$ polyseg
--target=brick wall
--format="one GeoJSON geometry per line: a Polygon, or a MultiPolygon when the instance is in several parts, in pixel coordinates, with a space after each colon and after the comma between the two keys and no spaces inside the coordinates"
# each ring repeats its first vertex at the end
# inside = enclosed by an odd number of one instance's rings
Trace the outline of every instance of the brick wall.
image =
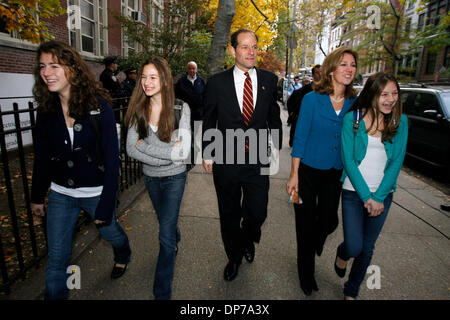
{"type": "Polygon", "coordinates": [[[121,1],[117,1],[109,0],[108,3],[108,27],[109,25],[108,33],[108,55],[114,55],[118,56],[122,55],[121,49],[122,47],[121,33],[121,29],[118,21],[114,17],[109,10],[113,10],[121,13],[121,1]]]}
{"type": "Polygon", "coordinates": [[[14,48],[10,47],[0,47],[0,72],[9,73],[19,73],[32,74],[35,64],[35,52],[27,50],[14,48]]]}
{"type": "MultiPolygon", "coordinates": [[[[38,46],[30,43],[26,43],[18,41],[8,41],[8,44],[0,43],[0,72],[9,73],[33,73],[35,65],[35,52],[38,46]]],[[[108,55],[121,55],[121,29],[118,22],[108,10],[108,40],[108,55]]],[[[49,31],[54,35],[55,39],[69,44],[69,32],[67,28],[67,13],[58,17],[54,17],[48,20],[44,20],[47,24],[49,31]]],[[[103,64],[96,63],[90,59],[85,59],[98,80],[100,74],[104,68],[103,64]]],[[[108,9],[121,12],[121,1],[113,0],[108,0],[108,9]]],[[[61,6],[67,10],[67,0],[60,0],[61,6]]],[[[1,39],[11,39],[6,36],[1,39]]]]}

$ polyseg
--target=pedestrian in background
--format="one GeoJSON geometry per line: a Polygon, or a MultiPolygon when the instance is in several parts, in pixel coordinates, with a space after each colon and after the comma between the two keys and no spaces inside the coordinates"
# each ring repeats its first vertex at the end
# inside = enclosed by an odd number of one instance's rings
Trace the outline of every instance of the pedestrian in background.
{"type": "Polygon", "coordinates": [[[359,289],[371,260],[376,241],[382,229],[392,202],[398,176],[401,170],[406,150],[408,131],[407,117],[402,114],[401,102],[399,98],[400,88],[394,76],[386,73],[380,72],[369,77],[362,91],[348,113],[344,117],[342,131],[342,159],[344,167],[343,175],[342,210],[344,241],[338,246],[334,268],[339,277],[344,277],[348,260],[353,257],[354,259],[348,280],[344,286],[344,294],[346,299],[355,299],[358,295],[359,289]]]}
{"type": "Polygon", "coordinates": [[[126,70],[125,69],[126,78],[122,83],[123,90],[124,92],[124,96],[130,98],[132,94],[136,84],[137,72],[136,68],[130,68],[126,70]]]}
{"type": "Polygon", "coordinates": [[[302,85],[300,82],[300,78],[299,76],[295,76],[294,79],[294,83],[289,84],[288,89],[288,99],[291,96],[294,91],[299,89],[303,86],[302,85]]]}
{"type": "Polygon", "coordinates": [[[339,47],[327,56],[322,66],[321,81],[312,85],[313,91],[304,96],[301,107],[294,138],[290,176],[285,188],[290,196],[298,192],[298,197],[302,199],[302,203],[294,204],[297,241],[297,258],[299,279],[301,288],[306,295],[318,290],[318,286],[314,276],[315,270],[315,254],[321,255],[326,238],[335,230],[338,224],[338,217],[337,213],[341,189],[340,179],[342,172],[342,165],[340,147],[340,139],[343,117],[355,100],[356,92],[352,87],[352,82],[355,76],[357,67],[357,53],[347,47],[339,47]]]}
{"type": "MultiPolygon", "coordinates": [[[[289,98],[287,102],[288,114],[289,114],[288,123],[291,125],[290,132],[289,146],[292,147],[293,145],[294,135],[298,119],[298,116],[300,112],[301,103],[305,95],[313,90],[311,85],[314,84],[310,82],[303,84],[302,88],[295,90],[289,98]]],[[[317,65],[312,68],[313,81],[317,83],[321,77],[320,69],[321,65],[317,65]]],[[[304,81],[307,79],[305,77],[304,81]]]]}
{"type": "Polygon", "coordinates": [[[198,68],[196,62],[190,61],[187,65],[187,73],[180,78],[177,82],[175,86],[175,92],[176,98],[180,99],[187,103],[191,111],[191,121],[201,121],[203,116],[203,96],[205,89],[205,82],[202,77],[198,73],[198,68]]]}
{"type": "Polygon", "coordinates": [[[118,65],[117,60],[119,59],[115,56],[109,56],[104,59],[105,68],[100,75],[100,80],[106,90],[108,90],[112,98],[117,98],[122,97],[123,93],[121,88],[121,84],[119,80],[114,73],[118,70],[118,65]]]}
{"type": "Polygon", "coordinates": [[[156,300],[170,300],[172,295],[172,283],[176,256],[180,234],[178,223],[179,212],[186,182],[186,166],[183,161],[188,158],[190,147],[190,112],[189,107],[185,102],[181,111],[181,117],[178,124],[175,117],[174,108],[175,99],[171,71],[166,59],[156,57],[144,62],[138,78],[138,84],[132,95],[125,118],[125,124],[128,128],[126,147],[129,156],[143,163],[144,182],[158,218],[159,224],[159,237],[160,247],[154,280],[153,291],[156,300]]]}
{"type": "Polygon", "coordinates": [[[119,160],[116,125],[108,94],[95,79],[88,66],[73,47],[57,41],[51,41],[40,45],[37,51],[37,65],[33,92],[38,105],[34,148],[35,152],[31,196],[31,211],[38,216],[44,216],[44,200],[49,189],[47,214],[48,260],[46,272],[45,299],[67,299],[69,294],[66,282],[69,275],[66,272],[71,256],[73,231],[82,208],[90,214],[103,238],[113,246],[115,263],[111,275],[112,279],[121,277],[125,272],[131,253],[127,236],[116,220],[116,207],[119,167],[119,160]],[[98,135],[91,121],[91,114],[101,112],[101,140],[98,135]],[[103,159],[102,164],[96,152],[99,148],[103,159]]]}
{"type": "MultiPolygon", "coordinates": [[[[201,134],[201,127],[195,128],[195,121],[199,127],[199,123],[202,119],[203,115],[203,97],[206,85],[204,80],[198,73],[198,68],[196,62],[190,61],[187,65],[187,73],[178,80],[175,86],[175,92],[176,98],[181,99],[189,105],[191,112],[191,127],[192,133],[198,132],[201,134]]],[[[192,134],[192,144],[190,160],[191,165],[196,163],[196,151],[200,151],[201,145],[201,137],[196,137],[192,134]],[[194,140],[198,141],[197,148],[194,148],[194,140]]]]}

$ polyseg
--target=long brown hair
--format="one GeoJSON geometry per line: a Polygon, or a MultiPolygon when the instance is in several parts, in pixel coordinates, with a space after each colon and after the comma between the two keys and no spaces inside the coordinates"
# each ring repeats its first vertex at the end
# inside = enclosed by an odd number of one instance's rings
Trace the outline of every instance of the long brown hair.
{"type": "Polygon", "coordinates": [[[49,91],[47,86],[41,77],[40,72],[39,60],[43,53],[48,53],[52,55],[64,70],[66,78],[70,84],[69,112],[69,116],[75,119],[79,119],[87,115],[89,111],[98,108],[98,98],[102,98],[111,103],[109,93],[103,88],[101,83],[95,80],[95,77],[86,63],[74,48],[60,41],[49,41],[40,45],[37,51],[37,64],[34,72],[35,78],[35,83],[33,89],[33,93],[38,105],[38,111],[46,113],[55,111],[55,107],[54,102],[57,97],[57,93],[53,93],[49,91]]]}
{"type": "MultiPolygon", "coordinates": [[[[321,78],[319,82],[314,82],[312,88],[317,92],[321,94],[326,94],[330,95],[334,93],[332,78],[330,74],[336,70],[343,57],[346,53],[350,54],[354,57],[356,65],[358,60],[358,55],[355,51],[348,47],[342,46],[344,47],[339,47],[330,53],[325,59],[321,67],[321,78]]],[[[352,86],[352,82],[350,85],[346,86],[345,96],[350,98],[356,96],[357,92],[352,86]]]]}
{"type": "Polygon", "coordinates": [[[378,128],[378,122],[381,112],[378,105],[379,99],[383,90],[388,83],[391,82],[395,83],[398,91],[399,97],[390,114],[383,114],[384,128],[382,132],[382,141],[391,141],[397,132],[400,123],[402,111],[402,106],[400,96],[400,88],[396,79],[391,73],[379,72],[368,78],[363,89],[355,101],[350,110],[351,111],[359,109],[364,109],[363,118],[368,112],[373,122],[368,127],[366,132],[370,132],[375,126],[378,128]]]}
{"type": "Polygon", "coordinates": [[[142,74],[144,67],[151,64],[157,69],[161,88],[162,109],[158,126],[158,137],[161,141],[170,142],[171,136],[175,128],[175,122],[174,107],[175,97],[173,85],[173,80],[170,67],[167,61],[163,58],[159,57],[155,57],[144,62],[140,68],[136,85],[130,100],[128,109],[124,119],[126,127],[135,126],[141,140],[149,135],[149,116],[151,111],[150,98],[145,93],[141,85],[142,74]]]}

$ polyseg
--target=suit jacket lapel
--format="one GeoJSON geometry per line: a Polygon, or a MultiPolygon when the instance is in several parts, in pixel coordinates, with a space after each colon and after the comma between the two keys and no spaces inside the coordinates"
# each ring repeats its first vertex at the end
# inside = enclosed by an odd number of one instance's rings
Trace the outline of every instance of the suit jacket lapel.
{"type": "Polygon", "coordinates": [[[229,106],[230,108],[230,112],[236,113],[242,116],[241,110],[240,109],[235,86],[233,73],[234,67],[233,67],[229,69],[228,68],[226,75],[224,86],[227,90],[227,96],[231,98],[229,100],[230,104],[229,106]]]}
{"type": "Polygon", "coordinates": [[[257,92],[256,105],[254,105],[254,111],[252,117],[250,121],[249,126],[255,121],[257,111],[259,113],[261,112],[261,108],[263,108],[263,95],[265,91],[266,89],[267,91],[267,85],[265,85],[264,80],[265,80],[262,73],[259,69],[255,67],[257,78],[257,92]]]}
{"type": "Polygon", "coordinates": [[[318,111],[325,117],[334,120],[338,119],[337,118],[337,116],[333,107],[330,99],[328,95],[324,94],[318,94],[318,101],[321,106],[318,111]]]}

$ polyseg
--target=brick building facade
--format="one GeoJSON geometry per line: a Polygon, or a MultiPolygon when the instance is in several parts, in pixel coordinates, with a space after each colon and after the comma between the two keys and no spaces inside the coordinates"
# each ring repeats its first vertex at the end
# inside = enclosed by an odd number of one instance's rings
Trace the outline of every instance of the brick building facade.
{"type": "MultiPolygon", "coordinates": [[[[129,44],[123,39],[122,32],[119,22],[112,15],[111,10],[146,20],[144,23],[162,23],[164,0],[60,0],[61,7],[68,12],[74,12],[79,26],[69,30],[68,13],[46,20],[50,33],[58,40],[74,46],[81,54],[98,78],[104,67],[102,63],[103,58],[109,55],[124,56],[128,55],[129,50],[140,50],[135,47],[131,48],[129,44]],[[74,8],[78,9],[75,13],[74,8]]],[[[33,74],[36,63],[35,55],[38,45],[30,42],[21,40],[16,37],[14,32],[10,34],[0,29],[0,85],[2,73],[13,74],[33,74]]]]}

